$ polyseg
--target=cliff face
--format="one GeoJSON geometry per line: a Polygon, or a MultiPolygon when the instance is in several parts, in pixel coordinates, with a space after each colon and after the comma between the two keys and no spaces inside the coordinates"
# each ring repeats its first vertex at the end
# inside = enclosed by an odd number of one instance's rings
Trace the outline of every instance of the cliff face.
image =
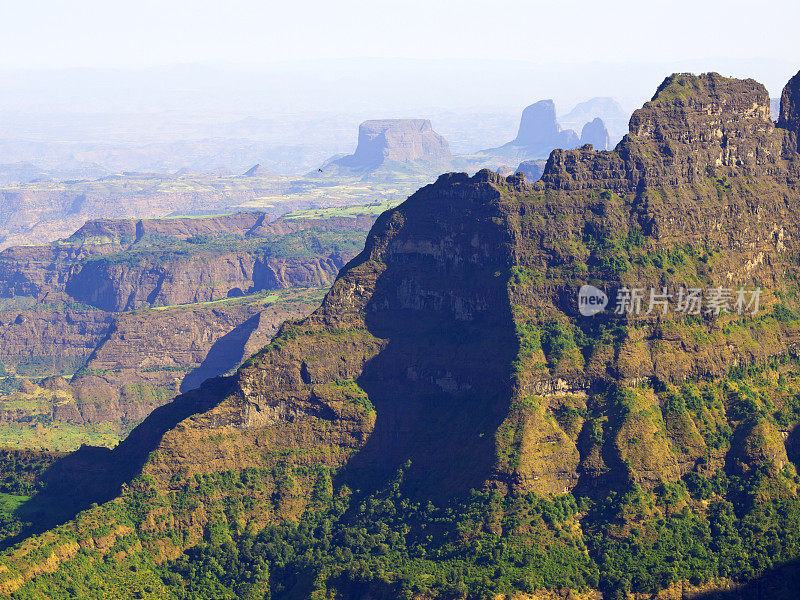
{"type": "MultiPolygon", "coordinates": [[[[342,270],[319,308],[305,319],[285,324],[270,343],[246,362],[228,383],[216,382],[144,422],[125,444],[95,464],[92,482],[107,481],[93,500],[111,499],[124,481],[112,465],[123,464],[141,475],[113,506],[137,506],[136,498],[152,499],[139,524],[145,544],[160,556],[176,557],[222,522],[255,527],[302,518],[309,531],[340,526],[292,564],[278,591],[290,595],[320,584],[345,597],[364,597],[364,584],[379,597],[396,597],[400,580],[441,598],[456,593],[432,573],[466,577],[487,596],[542,587],[599,588],[612,593],[654,592],[684,579],[751,578],[765,569],[759,529],[769,529],[774,553],[787,562],[800,556],[792,533],[799,510],[796,471],[798,428],[800,313],[797,288],[800,247],[800,161],[793,132],[770,121],[767,91],[758,82],[711,75],[672,75],[631,119],[630,132],[614,151],[570,150],[553,152],[538,183],[488,172],[444,175],[377,220],[362,252],[342,270]],[[686,288],[760,290],[759,310],[679,312],[673,302],[686,288]],[[674,304],[666,310],[613,311],[628,289],[665,293],[674,304]],[[578,291],[588,283],[609,298],[608,311],[585,317],[579,310],[578,291]],[[352,492],[355,504],[314,523],[325,497],[337,507],[352,492]],[[176,520],[186,526],[181,540],[167,534],[176,520]],[[302,567],[311,571],[307,581],[293,577],[302,567]],[[451,573],[447,560],[467,556],[451,573]],[[170,426],[162,417],[173,409],[177,417],[170,426]],[[421,570],[431,574],[429,583],[418,583],[421,570]]],[[[41,500],[63,497],[71,475],[66,469],[41,500]]],[[[18,549],[3,580],[20,577],[27,550],[18,549]]],[[[89,506],[92,495],[69,496],[74,509],[89,506]]],[[[111,508],[100,507],[87,513],[103,522],[111,508]]],[[[792,124],[790,90],[781,123],[792,124]]],[[[89,449],[71,459],[86,466],[89,449]]],[[[275,579],[286,564],[275,561],[275,579]]]]}
{"type": "Polygon", "coordinates": [[[526,181],[533,183],[539,180],[544,172],[544,169],[546,165],[546,161],[542,160],[537,160],[535,161],[525,161],[521,162],[515,171],[515,173],[522,173],[525,177],[526,181]]]}
{"type": "Polygon", "coordinates": [[[195,236],[246,235],[254,229],[269,223],[269,217],[264,212],[243,212],[230,215],[195,218],[144,219],[99,219],[88,221],[66,240],[73,243],[100,242],[117,242],[123,245],[129,245],[148,236],[155,237],[159,236],[185,240],[195,236]]]}
{"type": "Polygon", "coordinates": [[[292,219],[269,222],[265,213],[242,213],[223,217],[140,220],[100,220],[88,222],[69,238],[55,245],[40,247],[16,247],[0,252],[0,297],[27,296],[39,298],[45,295],[64,292],[75,300],[112,312],[140,309],[144,307],[212,301],[268,289],[282,289],[299,286],[324,286],[330,284],[341,266],[354,255],[365,231],[375,218],[292,219]]]}
{"type": "MultiPolygon", "coordinates": [[[[602,319],[577,321],[576,293],[583,277],[612,294],[621,285],[681,285],[674,274],[625,259],[625,270],[605,267],[618,232],[641,231],[652,254],[687,243],[717,249],[713,268],[693,267],[692,282],[735,286],[782,279],[798,238],[799,204],[785,202],[797,166],[780,158],[786,132],[772,125],[765,88],[755,83],[709,75],[669,77],[651,102],[633,115],[630,134],[614,152],[554,151],[537,186],[483,172],[471,179],[457,175],[445,176],[378,220],[361,255],[342,273],[319,310],[300,324],[284,330],[284,341],[261,352],[237,375],[236,394],[186,429],[165,435],[163,447],[203,444],[218,418],[254,441],[279,424],[293,431],[305,419],[320,419],[318,387],[345,380],[358,382],[376,408],[378,420],[366,446],[348,464],[348,472],[380,461],[395,468],[412,455],[425,466],[412,467],[411,478],[437,472],[438,490],[454,491],[431,457],[423,423],[406,426],[404,410],[419,414],[414,398],[427,398],[446,413],[451,405],[470,406],[471,398],[482,398],[483,425],[494,440],[482,454],[480,442],[451,449],[468,455],[477,472],[461,481],[485,481],[506,490],[530,490],[540,494],[607,488],[631,479],[645,486],[680,478],[707,449],[690,424],[664,430],[665,418],[605,416],[613,427],[604,445],[595,448],[581,436],[589,421],[564,424],[562,414],[592,412],[591,393],[613,383],[653,378],[670,383],[698,376],[721,377],[732,367],[782,353],[794,345],[797,332],[791,326],[764,337],[747,334],[733,344],[711,323],[712,347],[703,347],[687,338],[680,321],[670,326],[650,318],[623,324],[631,329],[610,345],[581,348],[574,339],[591,335],[602,319]],[[629,454],[625,441],[638,436],[647,454],[629,454]],[[682,451],[672,434],[698,438],[682,451]],[[431,347],[426,342],[434,328],[440,333],[431,347]],[[406,431],[413,431],[414,444],[401,441],[406,431]],[[499,382],[516,381],[505,389],[499,382]]],[[[660,410],[656,394],[631,391],[632,415],[660,410]]],[[[155,457],[150,469],[172,473],[175,467],[155,457]]],[[[436,444],[449,443],[446,433],[438,431],[436,444]]],[[[204,470],[220,468],[206,462],[191,467],[204,470]]],[[[776,297],[766,292],[762,300],[768,308],[776,297]]],[[[473,435],[470,423],[454,428],[473,435]]]]}
{"type": "Polygon", "coordinates": [[[598,118],[602,120],[610,135],[612,143],[616,143],[620,139],[628,132],[630,114],[623,109],[615,99],[608,97],[596,97],[576,105],[570,112],[559,117],[559,121],[563,127],[579,131],[587,124],[598,118]]]}
{"type": "Polygon", "coordinates": [[[780,108],[778,120],[778,127],[786,130],[793,135],[793,139],[789,142],[790,146],[793,140],[795,149],[797,148],[797,140],[800,135],[800,74],[794,76],[784,88],[780,102],[780,108]]]}
{"type": "MultiPolygon", "coordinates": [[[[5,357],[16,357],[19,362],[6,364],[18,373],[25,373],[23,366],[33,363],[41,371],[28,374],[36,383],[25,382],[20,391],[0,400],[0,421],[6,424],[18,423],[23,426],[37,420],[54,427],[64,424],[92,427],[105,425],[118,428],[121,433],[127,432],[156,408],[167,403],[181,392],[197,388],[206,380],[231,371],[270,339],[284,320],[303,317],[314,308],[310,303],[287,301],[265,307],[257,302],[231,306],[205,307],[173,307],[162,310],[123,314],[114,318],[97,310],[87,314],[107,318],[96,321],[94,330],[87,328],[86,312],[82,320],[75,319],[75,314],[47,314],[29,324],[44,332],[44,338],[31,334],[31,356],[19,354],[17,337],[9,336],[5,343],[5,357]],[[69,337],[51,322],[57,315],[81,331],[69,337]],[[37,411],[21,410],[15,407],[26,402],[37,402],[37,411]],[[39,379],[42,370],[53,374],[49,378],[39,379]],[[35,364],[48,358],[52,359],[50,364],[35,364]],[[78,370],[70,379],[61,376],[78,370]]],[[[39,441],[39,446],[48,446],[45,438],[39,441]]],[[[26,332],[15,328],[16,336],[26,332]]]]}
{"type": "Polygon", "coordinates": [[[596,118],[584,125],[581,132],[580,143],[581,146],[591,144],[595,150],[609,150],[611,145],[609,134],[602,119],[596,118]]]}
{"type": "Polygon", "coordinates": [[[556,119],[555,105],[552,100],[543,100],[524,108],[521,118],[518,133],[512,144],[530,147],[533,152],[542,152],[544,148],[552,149],[558,147],[567,149],[575,147],[579,141],[574,131],[570,130],[562,130],[556,119]]]}
{"type": "Polygon", "coordinates": [[[65,288],[71,266],[96,253],[94,248],[67,246],[36,247],[32,246],[11,247],[0,253],[0,297],[27,296],[36,297],[46,292],[61,291],[65,288]]]}
{"type": "Polygon", "coordinates": [[[387,119],[365,121],[359,127],[358,143],[355,153],[337,160],[333,164],[345,168],[364,171],[374,169],[387,162],[411,162],[415,161],[436,162],[446,161],[452,158],[447,141],[433,130],[430,121],[426,119],[387,119]]]}
{"type": "MultiPolygon", "coordinates": [[[[555,148],[568,149],[573,149],[584,143],[591,143],[590,141],[582,142],[578,135],[572,129],[562,129],[557,120],[555,106],[552,100],[542,100],[525,108],[522,114],[517,135],[515,139],[498,148],[483,150],[480,154],[524,161],[532,161],[546,158],[555,148]]],[[[593,130],[591,126],[587,134],[593,130]]],[[[601,148],[606,149],[607,144],[601,148]]]]}
{"type": "Polygon", "coordinates": [[[220,217],[154,220],[90,221],[69,238],[51,246],[12,248],[0,253],[0,321],[3,378],[0,399],[0,441],[30,447],[72,449],[85,440],[110,445],[153,410],[171,400],[178,393],[198,387],[205,380],[235,369],[245,358],[267,343],[282,321],[307,315],[313,308],[308,299],[318,296],[316,290],[329,286],[341,266],[355,254],[375,217],[337,217],[330,219],[292,219],[270,222],[263,213],[245,213],[220,217]]]}
{"type": "Polygon", "coordinates": [[[329,285],[348,257],[336,254],[308,259],[279,259],[248,252],[224,252],[209,254],[200,252],[189,256],[145,257],[139,260],[121,262],[99,259],[88,262],[75,268],[66,282],[65,291],[74,299],[111,312],[135,310],[140,308],[213,301],[271,289],[283,289],[296,286],[317,287],[329,285]]]}

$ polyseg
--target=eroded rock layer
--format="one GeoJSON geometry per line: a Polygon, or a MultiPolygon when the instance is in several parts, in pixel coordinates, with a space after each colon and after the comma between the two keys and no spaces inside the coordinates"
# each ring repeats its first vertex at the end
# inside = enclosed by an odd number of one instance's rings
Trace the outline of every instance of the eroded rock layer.
{"type": "MultiPolygon", "coordinates": [[[[800,557],[797,461],[800,388],[798,270],[800,251],[800,162],[793,128],[798,78],[784,91],[780,128],[771,121],[768,92],[755,81],[680,74],[668,78],[630,121],[630,132],[613,151],[554,150],[538,183],[488,172],[444,175],[377,219],[362,252],[344,267],[319,308],[305,319],[288,323],[228,381],[215,381],[153,414],[115,451],[81,450],[57,468],[39,502],[60,498],[73,511],[122,495],[45,535],[87,537],[91,520],[132,528],[114,539],[135,539],[163,561],[195,548],[172,565],[187,578],[150,591],[193,589],[192,569],[209,545],[228,558],[236,535],[243,553],[255,539],[268,554],[285,539],[300,548],[293,558],[272,553],[268,579],[251,588],[280,597],[487,597],[531,593],[543,588],[643,593],[726,590],[800,557]],[[608,298],[608,310],[587,317],[580,310],[577,291],[590,284],[608,298]],[[695,313],[677,305],[688,289],[701,289],[704,305],[695,313]],[[739,289],[760,301],[737,311],[732,299],[739,289]],[[92,481],[85,494],[65,491],[76,476],[92,481]],[[624,303],[631,289],[641,290],[643,310],[624,303]],[[714,290],[730,292],[730,304],[712,303],[714,290]],[[222,522],[232,538],[217,540],[222,522]]],[[[0,579],[7,590],[30,589],[36,576],[31,540],[7,554],[0,579]]],[[[69,570],[73,553],[66,541],[54,567],[69,570]]]]}

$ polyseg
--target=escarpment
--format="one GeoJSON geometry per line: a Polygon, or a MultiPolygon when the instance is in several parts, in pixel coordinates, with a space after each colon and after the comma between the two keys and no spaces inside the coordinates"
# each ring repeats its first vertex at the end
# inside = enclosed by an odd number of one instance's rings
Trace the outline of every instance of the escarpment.
{"type": "MultiPolygon", "coordinates": [[[[87,512],[101,521],[125,505],[134,507],[141,544],[170,559],[214,535],[223,522],[238,536],[249,526],[272,545],[287,521],[314,538],[301,557],[270,563],[278,598],[317,590],[346,598],[408,594],[454,597],[469,584],[486,596],[548,588],[595,589],[617,594],[642,593],[725,578],[724,584],[752,579],[772,566],[800,559],[794,535],[800,514],[796,462],[800,421],[800,298],[800,196],[793,110],[795,78],[785,93],[778,127],[771,121],[768,92],[753,80],[680,74],[669,77],[630,122],[630,131],[613,151],[555,150],[536,184],[486,171],[444,175],[377,219],[361,252],[342,268],[317,311],[288,323],[230,379],[205,387],[219,396],[180,395],[172,425],[151,415],[121,447],[108,452],[95,479],[114,464],[135,465],[100,491],[124,490],[115,501],[87,512]],[[587,289],[608,305],[587,313],[580,300],[587,289]],[[767,544],[780,561],[764,562],[767,544]]],[[[15,558],[0,581],[25,580],[15,558]]],[[[60,484],[53,484],[40,501],[59,497],[60,484]]],[[[89,493],[73,503],[74,510],[91,505],[89,493]]]]}
{"type": "Polygon", "coordinates": [[[367,215],[316,219],[290,218],[270,222],[264,213],[242,213],[218,217],[147,220],[101,220],[89,222],[67,239],[48,246],[12,248],[0,253],[0,315],[2,382],[0,401],[0,438],[25,446],[73,449],[86,439],[110,445],[157,407],[208,379],[231,371],[271,338],[282,321],[307,315],[314,307],[309,301],[330,284],[340,267],[359,250],[373,217],[367,215]]]}
{"type": "MultiPolygon", "coordinates": [[[[471,179],[464,175],[443,176],[436,184],[422,189],[399,209],[383,214],[368,238],[366,248],[343,272],[316,313],[301,322],[287,324],[273,343],[250,359],[237,376],[236,393],[210,413],[197,418],[197,427],[167,435],[151,468],[162,478],[172,477],[173,465],[160,457],[173,455],[175,446],[184,444],[183,434],[192,435],[192,447],[214,447],[203,427],[220,420],[241,433],[238,443],[250,447],[244,457],[274,445],[263,441],[284,430],[289,439],[277,443],[297,451],[329,453],[337,467],[355,450],[363,448],[348,464],[346,477],[359,481],[390,472],[412,456],[420,466],[413,474],[422,486],[443,479],[462,489],[466,482],[476,485],[489,474],[492,464],[491,434],[507,408],[510,392],[510,366],[515,344],[504,274],[512,262],[513,235],[505,228],[506,209],[495,184],[500,178],[487,172],[471,179]],[[363,412],[357,436],[348,433],[351,421],[338,416],[353,410],[349,403],[363,412]],[[452,474],[448,457],[456,453],[470,457],[468,470],[452,474]],[[307,429],[332,429],[315,444],[307,429]],[[442,414],[431,421],[425,417],[432,411],[442,414]]],[[[207,460],[193,467],[206,471],[220,466],[207,460]]]]}
{"type": "Polygon", "coordinates": [[[680,314],[646,313],[614,315],[617,290],[636,287],[675,295],[680,287],[762,288],[761,311],[771,311],[779,299],[784,280],[795,276],[800,203],[786,201],[795,191],[787,185],[798,165],[781,157],[784,132],[769,120],[769,98],[763,87],[752,81],[731,80],[714,75],[668,77],[652,101],[632,116],[630,133],[613,152],[588,150],[554,151],[538,184],[482,172],[470,179],[462,175],[445,175],[376,222],[364,252],[342,272],[320,309],[306,320],[285,327],[282,334],[237,375],[237,394],[217,408],[249,432],[320,411],[313,388],[353,380],[369,398],[377,413],[375,429],[343,471],[352,473],[380,463],[396,468],[413,456],[427,473],[435,472],[425,438],[426,420],[405,422],[406,405],[421,413],[461,406],[459,428],[480,440],[492,439],[483,456],[476,450],[484,442],[472,440],[469,463],[476,466],[475,480],[506,490],[531,490],[541,494],[600,489],[632,479],[647,486],[680,478],[707,449],[695,423],[662,414],[659,394],[623,390],[644,380],[676,386],[689,379],[723,377],[732,368],[794,351],[799,333],[793,322],[754,331],[735,325],[734,314],[702,315],[699,324],[688,326],[680,314]],[[578,314],[577,290],[587,282],[607,292],[613,302],[606,313],[589,318],[578,314]],[[608,430],[599,449],[587,436],[588,427],[602,417],[608,430]],[[653,459],[631,461],[627,441],[636,437],[653,459]],[[470,403],[478,397],[484,432],[462,415],[477,411],[470,403]],[[615,408],[607,396],[619,387],[627,409],[615,408]],[[414,444],[402,441],[410,428],[416,437],[414,444]],[[490,253],[487,237],[497,249],[490,253]]]}
{"type": "Polygon", "coordinates": [[[260,291],[299,287],[322,287],[330,284],[349,256],[334,252],[327,256],[317,256],[301,259],[265,256],[258,252],[239,251],[206,253],[201,251],[190,255],[144,256],[133,256],[123,261],[100,258],[86,262],[74,269],[66,283],[65,292],[73,298],[109,312],[129,311],[152,306],[163,306],[214,301],[260,291]]]}
{"type": "Polygon", "coordinates": [[[70,237],[57,244],[43,247],[14,247],[0,253],[0,295],[41,297],[47,294],[65,293],[74,299],[111,312],[131,310],[157,305],[168,305],[210,301],[270,289],[329,285],[342,265],[356,253],[364,232],[372,225],[373,217],[335,217],[331,219],[289,219],[269,222],[265,213],[242,213],[223,217],[140,220],[91,220],[70,237]]]}

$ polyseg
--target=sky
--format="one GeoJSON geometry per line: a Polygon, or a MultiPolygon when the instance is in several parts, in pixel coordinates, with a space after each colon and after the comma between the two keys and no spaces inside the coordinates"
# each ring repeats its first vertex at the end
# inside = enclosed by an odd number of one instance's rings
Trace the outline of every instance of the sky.
{"type": "Polygon", "coordinates": [[[796,0],[779,0],[763,5],[751,0],[679,0],[654,2],[646,0],[475,1],[407,0],[392,1],[312,0],[286,2],[243,0],[137,0],[133,3],[110,0],[0,0],[0,69],[95,67],[148,67],[187,63],[260,64],[284,60],[369,57],[433,59],[473,59],[575,62],[674,61],[703,58],[796,59],[800,50],[795,38],[800,6],[796,0]]]}
{"type": "Polygon", "coordinates": [[[560,113],[591,96],[613,96],[629,111],[648,99],[666,75],[680,71],[717,71],[725,75],[757,78],[775,97],[800,66],[800,45],[795,43],[800,1],[776,0],[765,7],[750,0],[635,0],[499,0],[394,0],[302,0],[298,1],[210,0],[0,0],[0,111],[39,113],[136,113],[174,111],[186,113],[256,115],[327,111],[369,117],[425,116],[446,110],[517,112],[535,100],[553,98],[560,113]]]}

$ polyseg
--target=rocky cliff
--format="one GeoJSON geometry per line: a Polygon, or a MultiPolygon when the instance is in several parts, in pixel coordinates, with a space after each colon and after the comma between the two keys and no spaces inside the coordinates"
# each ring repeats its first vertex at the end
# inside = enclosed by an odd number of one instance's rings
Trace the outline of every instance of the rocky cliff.
{"type": "Polygon", "coordinates": [[[628,132],[628,122],[631,114],[623,109],[614,98],[606,97],[596,97],[580,103],[567,113],[559,116],[559,122],[563,127],[579,131],[587,124],[598,118],[602,120],[608,130],[613,145],[628,132]]]}
{"type": "Polygon", "coordinates": [[[40,247],[13,247],[0,253],[0,297],[26,296],[40,298],[47,294],[65,293],[75,300],[112,312],[138,309],[143,307],[211,301],[259,291],[300,286],[324,286],[330,284],[338,270],[356,251],[374,217],[335,217],[331,219],[298,219],[270,221],[265,213],[239,213],[221,217],[138,220],[97,220],[88,222],[69,238],[53,245],[40,247]]]}
{"type": "Polygon", "coordinates": [[[437,162],[446,161],[452,158],[447,141],[433,130],[430,121],[426,119],[386,119],[365,121],[359,126],[358,143],[355,153],[334,161],[333,166],[359,171],[366,171],[374,169],[387,162],[411,162],[416,161],[437,162]]]}
{"type": "MultiPolygon", "coordinates": [[[[798,269],[800,250],[800,156],[797,151],[796,77],[784,93],[779,128],[770,120],[767,90],[755,81],[682,74],[669,77],[630,121],[630,131],[614,151],[558,150],[552,153],[539,182],[529,185],[522,176],[446,174],[376,220],[363,251],[342,270],[318,310],[300,321],[288,323],[228,381],[216,381],[153,414],[115,451],[82,450],[55,467],[39,506],[58,500],[68,516],[95,503],[115,499],[7,552],[0,580],[6,591],[56,589],[87,561],[101,569],[98,558],[137,544],[179,578],[144,564],[151,577],[136,587],[143,596],[176,595],[208,585],[280,597],[478,597],[592,589],[617,597],[653,597],[703,583],[706,592],[733,587],[800,558],[797,459],[800,391],[798,269]],[[582,312],[578,293],[589,284],[609,302],[606,311],[582,312]],[[204,568],[212,556],[242,568],[233,580],[204,568]],[[267,579],[254,576],[259,563],[246,557],[255,547],[268,567],[267,579]],[[699,290],[701,307],[695,312],[685,306],[688,290],[699,290]],[[738,290],[752,302],[735,309],[738,290]],[[88,483],[75,492],[75,478],[88,483]]],[[[107,570],[107,586],[121,585],[122,577],[107,570]]]]}
{"type": "MultiPolygon", "coordinates": [[[[559,147],[568,149],[574,147],[578,144],[578,138],[573,130],[562,130],[556,119],[555,105],[552,100],[542,100],[527,107],[523,110],[517,135],[511,144],[529,147],[534,151],[544,148],[550,148],[559,147]]],[[[550,153],[545,150],[545,154],[550,153]]]]}
{"type": "Polygon", "coordinates": [[[596,150],[608,150],[611,146],[610,136],[603,121],[599,118],[598,117],[584,125],[581,132],[580,143],[581,146],[589,144],[596,150]]]}
{"type": "Polygon", "coordinates": [[[570,149],[575,148],[581,143],[578,135],[571,129],[562,129],[556,118],[555,106],[552,100],[542,100],[527,107],[523,110],[517,135],[515,139],[498,148],[483,150],[480,154],[519,160],[533,160],[546,158],[554,148],[570,149]]]}
{"type": "Polygon", "coordinates": [[[539,180],[544,172],[544,169],[546,165],[546,161],[542,160],[538,160],[534,161],[524,161],[519,164],[514,173],[522,173],[525,177],[526,181],[533,183],[539,180]]]}
{"type": "Polygon", "coordinates": [[[0,435],[10,444],[12,428],[30,429],[35,427],[75,429],[76,443],[55,440],[49,431],[18,435],[17,446],[74,449],[96,429],[106,427],[110,442],[124,435],[156,408],[168,402],[181,392],[197,388],[206,380],[234,370],[251,354],[267,343],[285,320],[306,316],[314,307],[299,294],[287,295],[266,303],[257,299],[232,305],[177,307],[113,315],[99,311],[62,311],[41,312],[22,327],[6,327],[3,347],[6,372],[24,376],[19,390],[9,390],[0,400],[0,435]],[[87,430],[83,437],[78,433],[82,427],[87,430]]]}
{"type": "Polygon", "coordinates": [[[2,334],[2,393],[0,397],[0,441],[26,447],[72,449],[89,440],[111,445],[154,409],[181,392],[198,387],[205,380],[235,369],[244,359],[268,342],[282,321],[307,315],[318,289],[328,287],[340,267],[356,252],[375,217],[294,218],[270,222],[264,213],[243,213],[220,217],[150,220],[100,220],[88,222],[69,238],[49,246],[12,248],[0,253],[0,327],[2,334]]]}

